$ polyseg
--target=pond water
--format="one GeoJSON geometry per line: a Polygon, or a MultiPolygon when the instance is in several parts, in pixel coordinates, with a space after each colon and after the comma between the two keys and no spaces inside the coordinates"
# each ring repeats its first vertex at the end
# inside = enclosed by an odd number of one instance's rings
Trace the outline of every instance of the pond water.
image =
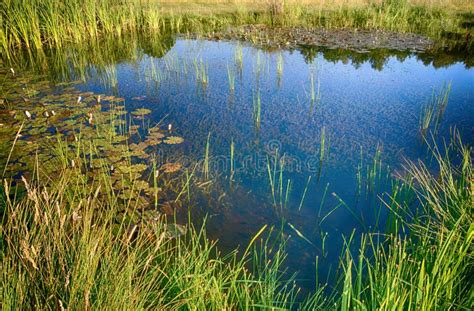
{"type": "MultiPolygon", "coordinates": [[[[433,98],[451,86],[448,104],[430,125],[424,138],[441,143],[456,128],[466,143],[472,144],[474,120],[474,70],[459,62],[439,68],[416,55],[385,53],[383,58],[341,51],[266,51],[242,43],[176,39],[164,53],[152,53],[142,46],[136,47],[134,60],[119,59],[105,66],[89,66],[87,80],[75,86],[82,91],[124,97],[127,111],[145,108],[152,112],[145,119],[150,126],[159,125],[184,139],[183,144],[164,146],[155,151],[160,163],[179,162],[192,171],[194,163],[201,162],[200,173],[213,183],[212,190],[199,194],[178,209],[178,221],[185,221],[189,212],[198,223],[206,216],[207,230],[210,238],[219,240],[219,246],[224,252],[247,244],[263,225],[268,224],[281,228],[287,239],[287,265],[290,272],[298,272],[297,278],[304,287],[314,287],[316,259],[321,273],[331,281],[332,273],[337,268],[344,241],[353,232],[386,231],[388,223],[388,210],[382,200],[389,201],[388,193],[395,187],[401,187],[396,177],[403,174],[405,160],[429,159],[427,145],[420,133],[420,123],[433,98]]],[[[208,189],[204,180],[200,188],[208,189]]]]}

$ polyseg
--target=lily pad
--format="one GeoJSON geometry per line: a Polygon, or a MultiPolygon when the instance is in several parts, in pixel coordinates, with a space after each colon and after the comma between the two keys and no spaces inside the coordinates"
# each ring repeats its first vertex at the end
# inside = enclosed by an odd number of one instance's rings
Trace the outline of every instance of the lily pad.
{"type": "Polygon", "coordinates": [[[180,144],[184,142],[184,139],[182,137],[176,136],[171,136],[167,138],[163,141],[167,144],[180,144]]]}
{"type": "Polygon", "coordinates": [[[151,113],[151,110],[144,108],[140,108],[130,113],[133,115],[136,116],[143,116],[151,113]]]}
{"type": "Polygon", "coordinates": [[[161,171],[162,169],[164,173],[172,173],[176,172],[180,170],[182,166],[181,164],[176,162],[174,163],[170,162],[170,163],[163,164],[161,167],[161,171]]]}

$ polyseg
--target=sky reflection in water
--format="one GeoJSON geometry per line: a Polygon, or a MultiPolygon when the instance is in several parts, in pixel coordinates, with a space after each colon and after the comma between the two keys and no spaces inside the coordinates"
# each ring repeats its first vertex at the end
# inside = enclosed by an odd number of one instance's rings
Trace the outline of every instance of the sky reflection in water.
{"type": "Polygon", "coordinates": [[[284,218],[284,231],[291,236],[288,246],[290,271],[298,271],[304,285],[310,287],[314,280],[315,257],[320,256],[322,273],[335,269],[343,242],[342,234],[350,234],[354,229],[361,231],[384,229],[387,210],[378,198],[390,189],[392,182],[389,177],[402,170],[405,159],[425,159],[427,151],[419,132],[420,112],[431,96],[448,83],[453,83],[449,102],[435,137],[438,142],[449,137],[450,129],[457,127],[466,143],[472,143],[474,119],[474,71],[460,63],[437,69],[410,56],[401,61],[391,56],[381,67],[367,62],[355,65],[348,62],[325,60],[321,53],[309,64],[299,52],[279,51],[267,52],[248,46],[242,46],[243,63],[241,70],[235,58],[239,43],[201,41],[179,39],[163,58],[152,58],[145,54],[136,62],[122,62],[110,68],[109,80],[97,75],[79,87],[84,90],[99,93],[115,92],[126,99],[128,111],[144,107],[151,110],[150,123],[171,123],[177,135],[184,137],[186,142],[179,147],[162,148],[162,157],[185,162],[203,158],[207,136],[210,132],[210,148],[215,172],[221,172],[220,182],[227,196],[218,200],[198,200],[198,216],[209,212],[208,227],[209,235],[220,240],[221,249],[227,250],[247,243],[264,223],[277,224],[284,218]],[[271,191],[267,164],[285,155],[282,189],[284,196],[290,179],[289,201],[283,212],[275,212],[271,191]],[[366,178],[378,149],[381,155],[377,184],[368,191],[366,178]],[[229,188],[230,148],[232,140],[235,145],[235,179],[239,187],[229,188]],[[196,77],[196,68],[207,73],[209,83],[203,84],[196,77]],[[325,131],[325,153],[322,166],[320,162],[321,135],[325,131]],[[319,87],[320,100],[311,103],[311,75],[316,95],[319,87]],[[229,89],[229,70],[235,78],[235,91],[229,89]],[[256,121],[258,95],[261,101],[259,125],[256,121]],[[310,240],[312,244],[299,237],[289,223],[310,240]],[[279,59],[283,59],[280,77],[277,68],[279,59]],[[358,186],[358,173],[362,176],[363,184],[358,186]],[[341,198],[351,210],[340,204],[341,198]],[[321,219],[332,211],[321,225],[321,219]]]}

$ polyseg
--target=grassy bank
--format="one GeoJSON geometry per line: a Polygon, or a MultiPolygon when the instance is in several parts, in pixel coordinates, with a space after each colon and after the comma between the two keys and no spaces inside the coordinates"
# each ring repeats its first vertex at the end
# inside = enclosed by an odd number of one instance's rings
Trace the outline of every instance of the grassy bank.
{"type": "Polygon", "coordinates": [[[424,34],[438,39],[448,36],[461,38],[468,33],[474,7],[470,1],[458,0],[443,1],[401,0],[367,1],[332,1],[302,3],[294,1],[269,1],[259,5],[246,1],[227,2],[213,1],[151,1],[115,0],[97,1],[93,0],[81,1],[69,1],[67,5],[53,0],[39,1],[29,1],[7,0],[0,4],[0,43],[2,55],[9,59],[20,46],[32,51],[40,51],[46,46],[62,46],[71,42],[81,43],[104,34],[118,36],[133,32],[142,34],[172,32],[202,32],[219,29],[231,25],[251,24],[360,29],[379,29],[400,32],[414,32],[424,34]]]}

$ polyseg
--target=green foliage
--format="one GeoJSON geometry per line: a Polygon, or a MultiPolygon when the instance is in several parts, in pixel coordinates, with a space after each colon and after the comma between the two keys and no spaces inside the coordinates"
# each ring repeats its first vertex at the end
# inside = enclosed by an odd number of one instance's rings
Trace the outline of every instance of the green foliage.
{"type": "Polygon", "coordinates": [[[401,226],[409,229],[410,234],[404,237],[399,233],[388,237],[382,245],[377,244],[375,235],[363,236],[360,250],[360,256],[355,260],[347,250],[344,267],[345,275],[343,297],[341,301],[341,308],[346,310],[359,309],[435,310],[462,309],[467,310],[473,308],[472,295],[472,274],[474,266],[472,245],[474,237],[474,220],[472,195],[473,181],[471,159],[472,148],[462,144],[459,135],[455,133],[447,151],[443,153],[434,147],[433,155],[439,171],[436,176],[422,163],[410,163],[408,167],[409,173],[406,180],[416,194],[420,207],[416,212],[405,202],[399,202],[390,208],[397,217],[401,226]],[[449,161],[454,156],[460,157],[461,162],[458,166],[449,161]],[[361,278],[360,285],[354,284],[352,273],[361,278]]]}
{"type": "MultiPolygon", "coordinates": [[[[386,0],[379,4],[375,2],[361,7],[350,6],[343,4],[336,8],[323,9],[300,5],[285,5],[284,9],[276,16],[272,10],[254,10],[253,14],[243,14],[240,7],[233,11],[223,13],[218,11],[203,15],[196,13],[183,12],[178,14],[163,10],[157,3],[134,0],[107,0],[103,1],[89,0],[84,1],[74,0],[63,3],[52,0],[34,0],[28,1],[8,0],[0,3],[0,52],[8,59],[13,57],[18,47],[23,46],[32,51],[43,51],[44,46],[63,46],[72,42],[83,43],[102,35],[119,37],[132,33],[150,36],[170,32],[192,32],[201,33],[216,30],[228,25],[263,24],[279,26],[292,26],[365,29],[380,29],[401,32],[415,32],[438,38],[445,33],[463,33],[467,30],[462,29],[462,15],[449,11],[445,11],[435,6],[415,6],[405,0],[386,0]]],[[[245,12],[250,12],[253,10],[250,6],[245,12]]]]}

